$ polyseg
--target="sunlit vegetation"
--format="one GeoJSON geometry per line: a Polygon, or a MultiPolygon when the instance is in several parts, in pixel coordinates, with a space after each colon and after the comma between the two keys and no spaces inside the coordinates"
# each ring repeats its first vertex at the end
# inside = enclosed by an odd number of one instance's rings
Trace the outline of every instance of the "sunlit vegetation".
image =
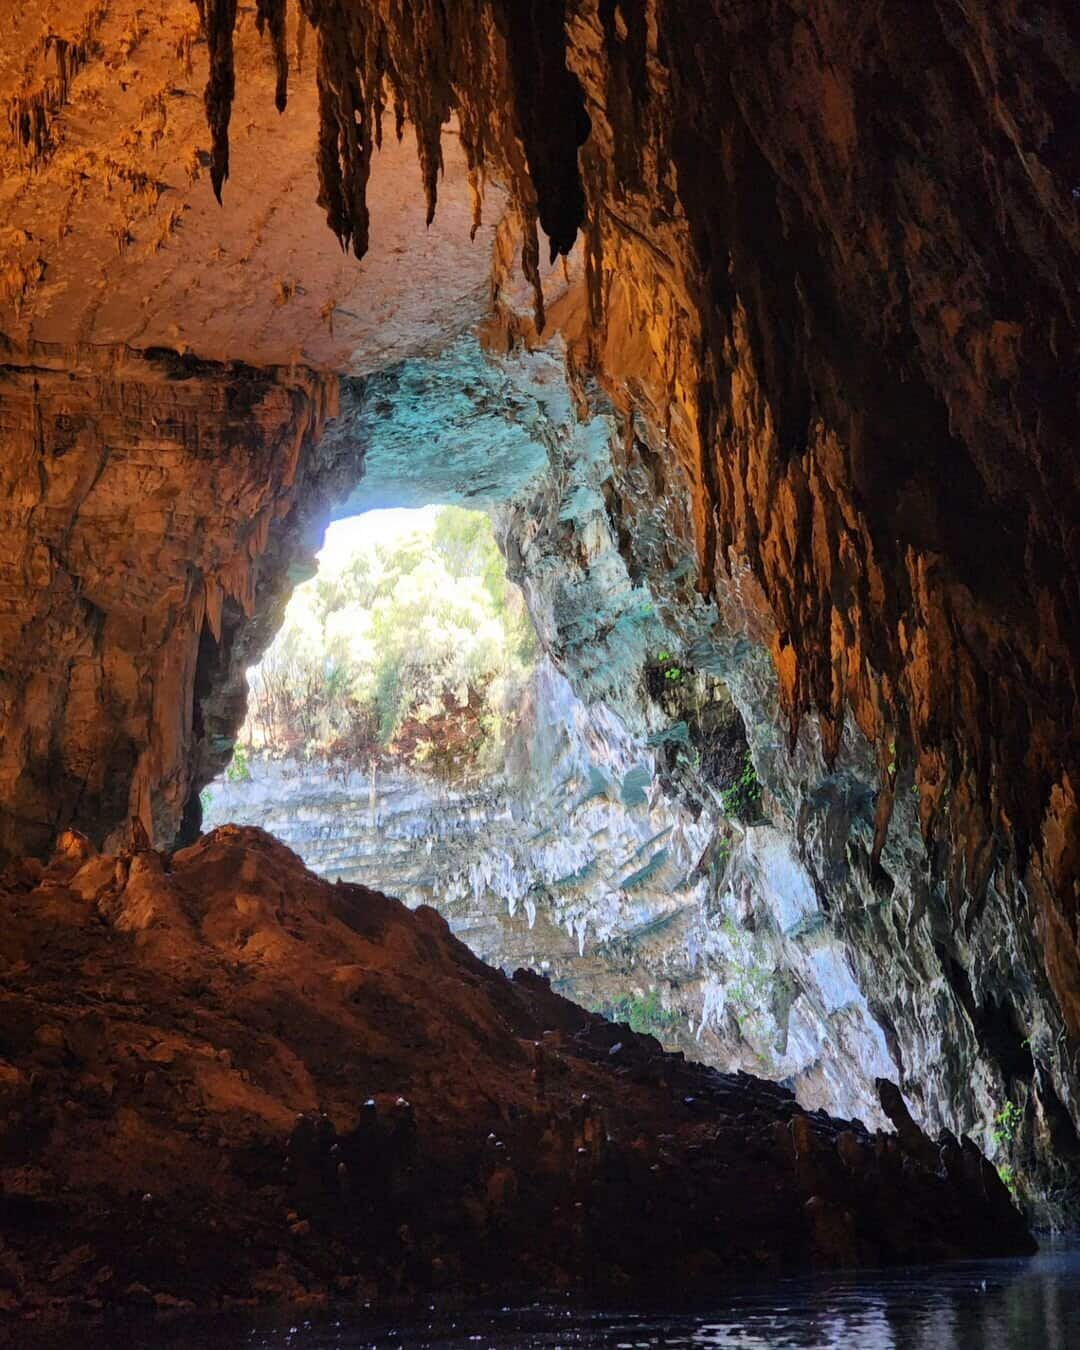
{"type": "Polygon", "coordinates": [[[755,819],[760,813],[762,786],[757,777],[749,749],[744,753],[737,776],[721,791],[721,804],[726,815],[747,821],[755,819]]]}
{"type": "Polygon", "coordinates": [[[520,591],[508,582],[488,516],[454,507],[410,513],[410,529],[393,537],[363,531],[364,516],[357,520],[354,546],[321,565],[319,575],[295,591],[282,628],[260,664],[249,673],[249,711],[239,741],[250,750],[324,758],[360,766],[388,756],[445,776],[463,776],[491,768],[515,722],[525,684],[535,661],[535,637],[520,591]]]}
{"type": "Polygon", "coordinates": [[[593,1004],[590,1010],[599,1013],[612,1022],[628,1024],[633,1032],[653,1034],[662,1037],[680,1024],[681,1019],[678,1013],[663,1006],[658,991],[654,988],[642,997],[627,995],[593,1004]]]}
{"type": "Polygon", "coordinates": [[[1011,1145],[1023,1120],[1023,1114],[1020,1108],[1011,1100],[1007,1100],[1004,1105],[995,1115],[991,1136],[995,1144],[1001,1147],[1011,1145]]]}
{"type": "MultiPolygon", "coordinates": [[[[1023,1112],[1017,1104],[1007,1099],[1000,1110],[995,1113],[990,1136],[998,1150],[1010,1150],[1017,1141],[1018,1133],[1023,1122],[1023,1112]]],[[[1010,1162],[1000,1162],[996,1169],[1000,1178],[1015,1202],[1020,1200],[1020,1191],[1014,1167],[1010,1162]]]]}

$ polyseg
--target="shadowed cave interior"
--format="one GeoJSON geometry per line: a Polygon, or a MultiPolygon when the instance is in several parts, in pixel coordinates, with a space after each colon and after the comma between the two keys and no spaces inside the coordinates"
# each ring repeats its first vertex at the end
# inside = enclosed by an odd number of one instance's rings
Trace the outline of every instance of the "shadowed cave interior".
{"type": "Polygon", "coordinates": [[[9,117],[0,188],[0,904],[0,1304],[8,1331],[141,1308],[163,1314],[270,1303],[414,1307],[426,1300],[701,1298],[759,1272],[1021,1254],[1080,1215],[1078,832],[1076,333],[1079,171],[1067,135],[1080,79],[1080,35],[1065,7],[897,5],[852,23],[846,0],[750,7],[641,0],[437,3],[60,0],[17,16],[0,71],[9,117]]]}

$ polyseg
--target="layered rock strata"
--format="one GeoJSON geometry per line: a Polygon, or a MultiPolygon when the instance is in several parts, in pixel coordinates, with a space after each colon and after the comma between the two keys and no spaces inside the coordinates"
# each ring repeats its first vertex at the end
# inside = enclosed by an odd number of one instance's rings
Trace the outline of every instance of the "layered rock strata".
{"type": "Polygon", "coordinates": [[[336,403],[336,384],[299,370],[214,365],[173,353],[43,348],[0,369],[0,436],[5,444],[0,489],[0,855],[46,849],[58,830],[75,820],[100,843],[137,818],[151,838],[173,840],[180,828],[194,789],[227,762],[246,696],[243,673],[275,630],[295,559],[307,567],[330,505],[360,471],[356,449],[317,448],[322,423],[336,403]]]}
{"type": "Polygon", "coordinates": [[[581,704],[564,678],[543,662],[534,676],[504,769],[469,784],[449,784],[385,760],[362,772],[331,763],[247,757],[247,778],[219,777],[206,792],[205,827],[236,821],[261,827],[291,847],[320,876],[373,886],[414,906],[431,904],[479,957],[509,972],[522,966],[547,975],[555,989],[590,1007],[614,1010],[689,1057],[727,1071],[741,1069],[788,1083],[800,1105],[884,1127],[874,1079],[898,1076],[881,1031],[851,976],[842,944],[830,933],[788,840],[763,820],[751,828],[724,820],[718,800],[692,809],[660,781],[658,749],[631,734],[607,706],[581,704]],[[736,902],[725,882],[733,850],[738,873],[747,877],[736,902]]]}
{"type": "Polygon", "coordinates": [[[895,1089],[883,1084],[882,1103],[898,1130],[888,1136],[799,1108],[786,1090],[743,1076],[725,1076],[662,1053],[656,1042],[576,1008],[523,971],[511,981],[474,958],[435,912],[315,878],[287,848],[257,830],[229,828],[171,855],[148,850],[99,856],[83,837],[68,833],[47,868],[30,860],[10,867],[3,880],[0,1094],[4,1236],[0,1289],[6,1310],[28,1316],[109,1308],[118,1303],[220,1307],[238,1299],[335,1297],[380,1301],[472,1293],[707,1293],[725,1278],[760,1267],[1027,1252],[1032,1243],[995,1172],[968,1141],[931,1141],[912,1124],[895,1089]]]}

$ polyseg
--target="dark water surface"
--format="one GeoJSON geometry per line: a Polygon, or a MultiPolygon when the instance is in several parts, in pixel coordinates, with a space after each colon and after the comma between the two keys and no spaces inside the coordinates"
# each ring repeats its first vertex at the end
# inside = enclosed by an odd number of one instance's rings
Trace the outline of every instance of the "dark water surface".
{"type": "Polygon", "coordinates": [[[559,1347],[619,1350],[658,1347],[734,1347],[738,1350],[838,1347],[848,1350],[1080,1350],[1080,1242],[1048,1242],[1034,1258],[849,1273],[817,1274],[729,1292],[706,1313],[596,1312],[547,1307],[447,1313],[432,1312],[395,1321],[371,1321],[356,1313],[279,1316],[266,1320],[219,1318],[119,1326],[24,1343],[28,1346],[77,1346],[81,1350],[314,1350],[365,1350],[369,1347],[429,1347],[433,1350],[554,1350],[559,1347]]]}

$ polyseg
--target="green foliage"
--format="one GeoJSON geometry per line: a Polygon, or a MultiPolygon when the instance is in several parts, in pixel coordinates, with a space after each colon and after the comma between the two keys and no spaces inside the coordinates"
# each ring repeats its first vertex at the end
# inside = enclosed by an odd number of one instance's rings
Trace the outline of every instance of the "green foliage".
{"type": "Polygon", "coordinates": [[[315,579],[295,591],[283,627],[260,664],[250,674],[249,716],[243,732],[250,742],[275,752],[300,751],[364,762],[387,751],[447,774],[490,758],[515,724],[521,689],[536,657],[535,637],[520,591],[510,584],[487,515],[452,507],[416,512],[416,524],[393,538],[363,533],[364,516],[355,521],[355,540],[344,552],[338,545],[315,579]]]}
{"type": "Polygon", "coordinates": [[[1007,1101],[995,1116],[991,1136],[995,1144],[1001,1147],[1007,1147],[1012,1144],[1022,1122],[1023,1114],[1020,1108],[1011,1101],[1007,1101]]]}
{"type": "Polygon", "coordinates": [[[657,654],[657,660],[660,664],[662,677],[670,685],[679,684],[685,679],[686,673],[684,669],[678,665],[671,653],[667,651],[662,651],[657,654]]]}
{"type": "Polygon", "coordinates": [[[641,1034],[651,1034],[660,1036],[678,1026],[681,1020],[679,1014],[662,1006],[658,990],[653,988],[643,997],[625,995],[613,1000],[604,1001],[591,1007],[591,1011],[598,1012],[612,1022],[628,1024],[632,1031],[641,1034]]]}
{"type": "Polygon", "coordinates": [[[726,985],[726,994],[728,1003],[737,1010],[736,1019],[741,1024],[744,1015],[756,1011],[758,1005],[770,992],[775,973],[763,967],[748,966],[726,985]]]}
{"type": "Polygon", "coordinates": [[[508,584],[505,573],[505,564],[495,542],[489,519],[484,513],[470,511],[457,507],[449,506],[441,509],[436,518],[432,539],[434,547],[445,561],[447,572],[456,579],[477,577],[482,581],[497,608],[505,605],[508,584]]]}
{"type": "Polygon", "coordinates": [[[741,819],[752,819],[759,814],[762,794],[762,786],[756,775],[749,749],[744,754],[739,776],[720,793],[722,808],[727,816],[735,816],[741,819]]]}
{"type": "Polygon", "coordinates": [[[232,758],[225,771],[225,776],[229,782],[234,783],[249,781],[251,777],[247,753],[243,745],[237,744],[232,758]]]}
{"type": "Polygon", "coordinates": [[[379,741],[383,744],[388,743],[399,723],[403,696],[402,672],[398,664],[392,661],[383,661],[376,669],[374,682],[373,699],[377,722],[379,741]]]}
{"type": "Polygon", "coordinates": [[[1009,1192],[1014,1201],[1019,1201],[1019,1193],[1014,1170],[1009,1164],[1002,1164],[997,1167],[997,1172],[999,1177],[1009,1192]]]}
{"type": "Polygon", "coordinates": [[[715,926],[727,941],[731,950],[727,960],[724,983],[726,1004],[733,1010],[738,1025],[742,1028],[744,1021],[757,1015],[762,1005],[772,999],[778,978],[776,970],[759,959],[752,935],[738,925],[730,915],[724,915],[715,926]]]}
{"type": "Polygon", "coordinates": [[[209,812],[213,799],[213,795],[209,788],[204,788],[199,794],[199,800],[203,813],[209,812]]]}

